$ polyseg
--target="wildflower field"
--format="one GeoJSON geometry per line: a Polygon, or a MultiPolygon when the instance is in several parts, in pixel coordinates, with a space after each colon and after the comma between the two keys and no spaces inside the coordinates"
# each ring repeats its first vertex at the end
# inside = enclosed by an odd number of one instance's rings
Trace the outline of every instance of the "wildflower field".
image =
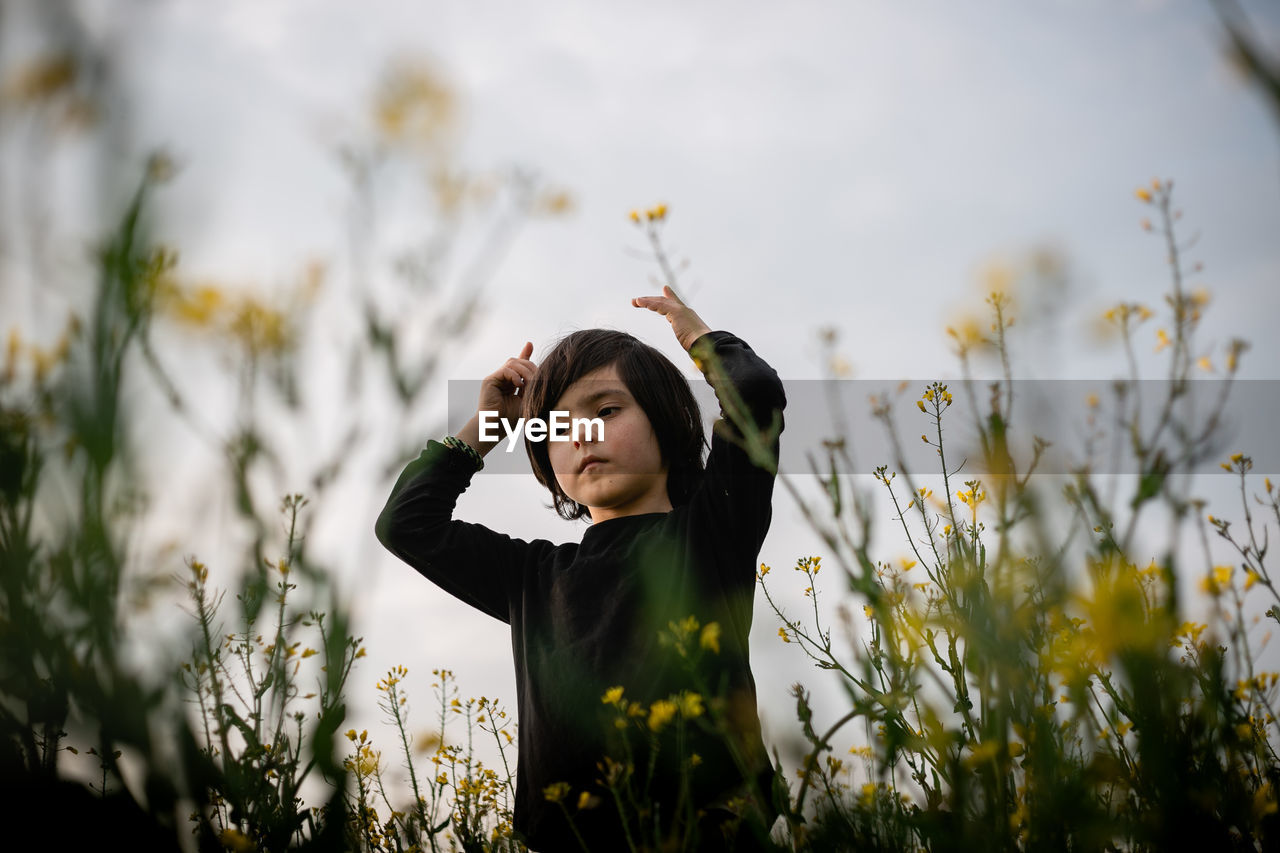
{"type": "MultiPolygon", "coordinates": [[[[488,262],[460,262],[450,233],[376,282],[369,234],[381,174],[412,169],[432,188],[432,219],[477,232],[486,258],[499,254],[520,224],[569,211],[571,195],[527,174],[481,175],[430,167],[452,112],[448,92],[420,67],[391,69],[374,99],[374,144],[342,151],[353,196],[351,282],[314,263],[269,295],[188,277],[178,248],[156,239],[153,210],[177,166],[160,151],[103,180],[111,221],[81,265],[47,280],[65,311],[49,329],[0,328],[0,809],[80,849],[110,839],[132,849],[426,851],[524,851],[512,824],[518,721],[506,699],[465,696],[452,670],[372,672],[381,725],[355,723],[352,677],[368,664],[369,649],[333,579],[339,568],[309,545],[317,516],[335,503],[375,408],[395,430],[386,470],[421,443],[412,414],[443,381],[442,355],[481,321],[488,262]],[[220,480],[189,487],[204,503],[189,521],[193,541],[218,543],[234,564],[217,566],[187,543],[154,545],[156,470],[146,447],[164,422],[220,459],[220,480]],[[159,607],[176,614],[139,654],[136,623],[159,607]],[[319,452],[299,461],[295,442],[322,414],[327,424],[319,452]],[[263,494],[282,477],[298,484],[286,494],[263,494]],[[327,381],[317,386],[305,367],[323,361],[327,381]]],[[[947,330],[962,379],[923,381],[860,401],[887,435],[885,458],[851,464],[856,441],[836,428],[805,452],[809,471],[780,471],[774,500],[802,512],[812,536],[787,565],[759,565],[757,592],[776,618],[776,639],[800,666],[789,745],[776,751],[772,803],[733,802],[743,832],[776,850],[1255,850],[1280,848],[1280,668],[1271,639],[1280,618],[1280,576],[1271,575],[1270,537],[1280,532],[1280,487],[1252,459],[1268,448],[1226,446],[1221,418],[1249,342],[1206,340],[1201,327],[1210,308],[1168,178],[1122,188],[1169,283],[1161,305],[1121,299],[1103,315],[1127,374],[1066,405],[1085,442],[1064,470],[1042,470],[1052,445],[1032,432],[1015,383],[1017,302],[1011,290],[991,289],[981,323],[947,330]],[[1211,504],[1199,496],[1205,477],[1234,484],[1232,500],[1211,504]],[[1143,384],[1137,351],[1162,358],[1160,384],[1143,384]],[[814,683],[839,685],[837,712],[811,700],[814,683]],[[972,379],[976,359],[999,365],[997,379],[972,379]],[[934,465],[914,464],[923,445],[934,465]]],[[[619,682],[592,706],[618,743],[591,791],[553,784],[540,793],[570,819],[611,801],[625,818],[630,851],[698,850],[697,814],[687,794],[703,763],[687,746],[691,733],[729,738],[733,710],[712,684],[642,704],[619,682]],[[651,789],[658,757],[681,768],[680,792],[651,789]],[[654,812],[657,796],[678,803],[675,817],[654,812]]],[[[57,125],[91,116],[74,83],[81,71],[71,55],[35,62],[8,96],[57,125]]],[[[721,625],[690,616],[662,632],[661,647],[684,666],[720,653],[721,625]]],[[[663,205],[630,214],[666,283],[682,284],[662,240],[669,213],[663,205]]],[[[751,423],[729,404],[756,464],[779,471],[768,449],[774,424],[751,423]]],[[[831,365],[840,364],[835,333],[824,334],[831,365]]]]}

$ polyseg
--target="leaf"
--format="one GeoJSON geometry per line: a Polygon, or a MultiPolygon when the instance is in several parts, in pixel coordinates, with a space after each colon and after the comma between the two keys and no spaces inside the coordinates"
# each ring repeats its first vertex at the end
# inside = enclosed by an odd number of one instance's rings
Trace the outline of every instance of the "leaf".
{"type": "Polygon", "coordinates": [[[232,706],[224,703],[221,707],[221,714],[237,728],[245,739],[248,750],[256,750],[260,748],[256,735],[253,729],[240,717],[232,706]]]}
{"type": "Polygon", "coordinates": [[[1163,487],[1169,468],[1162,451],[1158,451],[1153,459],[1151,469],[1143,473],[1137,491],[1130,505],[1135,509],[1146,501],[1159,495],[1163,487]]]}

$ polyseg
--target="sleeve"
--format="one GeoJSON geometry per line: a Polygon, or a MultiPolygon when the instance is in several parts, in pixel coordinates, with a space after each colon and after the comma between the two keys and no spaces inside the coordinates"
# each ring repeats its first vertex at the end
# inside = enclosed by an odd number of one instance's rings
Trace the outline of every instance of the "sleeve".
{"type": "Polygon", "coordinates": [[[714,425],[710,451],[703,480],[691,498],[690,507],[696,524],[707,526],[723,558],[717,561],[726,581],[734,585],[752,583],[755,575],[755,562],[771,522],[772,497],[786,397],[778,374],[742,340],[727,332],[717,331],[702,335],[689,350],[715,392],[720,405],[720,417],[714,425]],[[756,427],[756,458],[747,448],[749,442],[734,413],[746,414],[756,427]]]}
{"type": "Polygon", "coordinates": [[[522,580],[533,569],[544,552],[554,546],[545,541],[526,542],[493,531],[481,525],[452,519],[457,499],[469,484],[475,468],[465,455],[431,440],[418,458],[409,463],[399,477],[374,529],[378,539],[387,549],[449,594],[504,622],[510,623],[511,602],[519,597],[522,580]]]}

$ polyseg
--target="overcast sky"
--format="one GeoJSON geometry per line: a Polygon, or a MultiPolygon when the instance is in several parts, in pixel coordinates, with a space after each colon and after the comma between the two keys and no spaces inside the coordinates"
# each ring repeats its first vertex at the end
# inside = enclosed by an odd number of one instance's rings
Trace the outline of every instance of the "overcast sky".
{"type": "MultiPolygon", "coordinates": [[[[684,278],[705,321],[742,336],[788,380],[822,376],[816,330],[834,326],[855,378],[926,380],[959,372],[942,329],[981,305],[983,269],[1047,247],[1063,258],[1067,276],[1053,288],[1021,293],[1019,376],[1105,380],[1122,373],[1119,348],[1093,335],[1099,313],[1121,299],[1160,309],[1169,282],[1162,245],[1138,226],[1152,212],[1134,198],[1134,188],[1156,177],[1175,179],[1187,234],[1202,232],[1192,255],[1213,298],[1201,341],[1217,365],[1230,335],[1252,341],[1241,375],[1262,380],[1276,377],[1280,211],[1280,132],[1261,98],[1230,68],[1209,3],[1114,0],[733,3],[253,2],[151,4],[120,37],[135,101],[137,142],[169,149],[183,169],[165,193],[161,232],[179,246],[191,276],[273,283],[290,279],[307,259],[341,260],[348,191],[332,148],[369,111],[370,93],[390,60],[428,60],[453,87],[460,107],[457,155],[476,170],[526,166],[574,196],[573,215],[522,228],[491,284],[489,309],[446,371],[448,379],[478,379],[531,339],[537,355],[565,331],[601,325],[625,329],[679,357],[665,322],[629,307],[629,297],[649,292],[652,266],[632,255],[644,243],[626,213],[661,201],[670,205],[667,240],[692,263],[684,278]]],[[[351,497],[344,523],[323,531],[345,568],[370,654],[353,687],[368,694],[386,668],[403,663],[419,676],[443,665],[460,672],[466,692],[515,698],[508,641],[502,627],[452,600],[377,549],[370,530],[390,480],[351,497]]],[[[530,477],[480,477],[458,506],[461,516],[519,536],[576,540],[581,529],[557,520],[530,477]]],[[[792,681],[827,682],[776,639],[776,622],[760,608],[753,652],[765,724],[778,731],[791,721],[786,689],[792,681]]],[[[820,549],[781,492],[761,559],[781,567],[820,549]]],[[[1270,46],[1280,44],[1276,7],[1247,3],[1270,46]]],[[[1155,318],[1138,339],[1144,363],[1155,369],[1155,318]]],[[[426,708],[426,683],[411,687],[426,708]]]]}

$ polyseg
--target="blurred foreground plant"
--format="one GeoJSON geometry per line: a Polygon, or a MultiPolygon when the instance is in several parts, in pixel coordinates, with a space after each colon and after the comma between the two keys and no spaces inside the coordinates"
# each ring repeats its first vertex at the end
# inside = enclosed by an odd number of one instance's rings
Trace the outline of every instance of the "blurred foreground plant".
{"type": "MultiPolygon", "coordinates": [[[[1097,430],[1073,473],[1055,494],[1033,476],[1048,443],[1036,438],[1025,455],[1014,450],[1014,387],[1005,332],[1013,324],[1008,293],[991,292],[992,335],[956,336],[970,398],[969,355],[980,346],[998,355],[1005,377],[989,385],[989,402],[970,426],[978,446],[965,463],[949,462],[948,415],[956,392],[938,381],[925,386],[916,404],[940,466],[931,476],[908,468],[898,438],[904,432],[887,397],[872,401],[896,448],[894,463],[874,470],[909,553],[889,561],[873,556],[871,495],[842,482],[849,449],[839,436],[825,446],[825,506],[794,493],[859,609],[841,605],[837,617],[850,645],[844,650],[818,605],[823,563],[817,556],[796,562],[813,612],[790,616],[759,575],[769,602],[781,620],[780,636],[840,679],[849,710],[825,727],[818,724],[803,686],[793,689],[808,750],[786,822],[793,849],[851,850],[1094,849],[1264,849],[1280,842],[1277,674],[1257,670],[1259,615],[1278,594],[1265,560],[1271,523],[1280,524],[1280,502],[1269,478],[1259,493],[1248,456],[1237,453],[1221,466],[1239,478],[1244,523],[1240,533],[1193,496],[1192,468],[1216,452],[1222,407],[1246,345],[1232,340],[1212,408],[1197,416],[1193,370],[1210,367],[1193,342],[1208,297],[1184,284],[1188,273],[1174,228],[1171,182],[1156,181],[1136,193],[1158,218],[1143,227],[1163,238],[1171,266],[1168,325],[1157,333],[1157,349],[1167,349],[1170,377],[1154,410],[1139,405],[1133,330],[1154,312],[1124,303],[1106,313],[1123,335],[1133,382],[1115,384],[1114,429],[1137,464],[1129,496],[1113,493],[1117,479],[1096,467],[1097,430]],[[1205,621],[1194,621],[1182,601],[1194,580],[1207,596],[1205,621]],[[1210,529],[1234,548],[1240,565],[1218,565],[1208,541],[1210,529]],[[838,757],[834,745],[850,724],[861,728],[865,743],[838,757]],[[1180,545],[1184,530],[1194,534],[1203,552],[1195,557],[1180,545]],[[1169,531],[1153,546],[1150,527],[1164,521],[1169,531]],[[1271,519],[1255,519],[1250,505],[1262,506],[1271,519]]],[[[1099,399],[1086,400],[1089,425],[1096,428],[1099,399]]],[[[1266,614],[1280,622],[1280,606],[1266,614]]]]}
{"type": "MultiPolygon", "coordinates": [[[[136,850],[186,844],[192,814],[200,849],[345,849],[349,785],[339,749],[346,680],[360,648],[328,570],[306,547],[309,526],[330,510],[333,486],[348,477],[366,488],[423,428],[406,417],[438,379],[439,355],[474,323],[503,250],[529,215],[564,213],[571,200],[520,171],[481,177],[461,169],[443,140],[455,110],[436,108],[446,86],[415,65],[396,66],[386,76],[370,122],[352,131],[339,158],[352,184],[350,256],[308,261],[290,292],[190,278],[175,249],[153,240],[155,194],[179,172],[163,153],[145,159],[130,149],[129,99],[115,49],[73,3],[49,0],[33,15],[5,7],[6,44],[40,44],[42,53],[2,63],[0,150],[25,176],[5,188],[5,210],[22,212],[19,220],[0,219],[0,251],[6,262],[6,292],[0,371],[0,810],[13,820],[48,826],[53,841],[84,846],[116,833],[136,850]],[[388,259],[385,220],[374,216],[386,172],[422,171],[429,177],[409,219],[430,224],[401,236],[388,259]],[[74,195],[49,191],[73,114],[88,178],[74,195]],[[191,597],[197,631],[166,633],[157,602],[173,603],[175,573],[191,597]],[[301,488],[311,500],[285,499],[286,541],[276,532],[276,496],[301,488]],[[207,552],[183,571],[179,548],[207,552]],[[322,794],[314,809],[301,804],[307,787],[322,794]],[[236,590],[233,612],[214,589],[236,590]]],[[[113,16],[146,15],[147,5],[122,3],[113,16]]],[[[148,28],[120,26],[121,38],[148,28]]]]}

